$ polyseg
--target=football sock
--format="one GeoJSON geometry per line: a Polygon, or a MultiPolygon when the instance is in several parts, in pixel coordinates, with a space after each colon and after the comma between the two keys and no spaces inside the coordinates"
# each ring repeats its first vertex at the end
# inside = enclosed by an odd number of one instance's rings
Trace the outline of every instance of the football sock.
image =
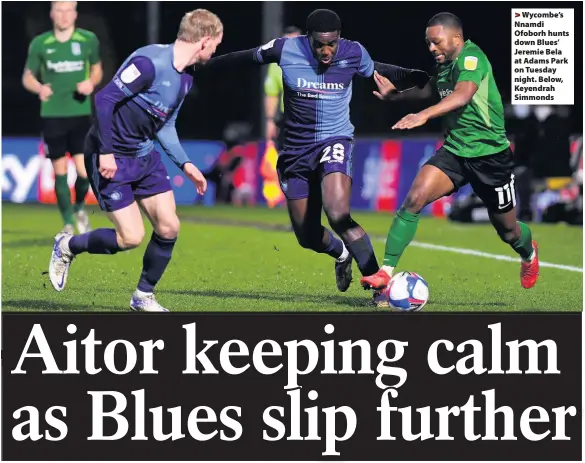
{"type": "Polygon", "coordinates": [[[64,222],[67,225],[73,225],[74,221],[73,214],[73,208],[71,202],[71,196],[69,188],[67,181],[67,175],[55,175],[55,190],[57,201],[58,207],[64,222]]]}
{"type": "Polygon", "coordinates": [[[349,251],[355,259],[359,269],[363,276],[368,276],[377,272],[379,267],[369,236],[366,234],[360,238],[346,245],[349,251]]]}
{"type": "Polygon", "coordinates": [[[326,244],[322,252],[336,259],[340,258],[344,252],[344,246],[343,242],[327,229],[323,227],[324,233],[325,235],[324,240],[326,244]]]}
{"type": "Polygon", "coordinates": [[[75,183],[75,204],[73,208],[74,212],[77,213],[83,209],[85,203],[85,199],[89,189],[89,180],[85,177],[78,176],[75,183]]]}
{"type": "Polygon", "coordinates": [[[413,214],[401,208],[397,213],[393,221],[387,236],[383,266],[396,267],[399,260],[402,254],[415,235],[421,214],[413,214]]]}
{"type": "Polygon", "coordinates": [[[178,238],[168,239],[162,238],[153,232],[143,258],[143,269],[138,284],[137,289],[147,293],[152,293],[155,286],[161,278],[167,266],[171,259],[173,248],[178,238]]]}
{"type": "Polygon", "coordinates": [[[522,222],[518,222],[520,227],[521,233],[520,238],[516,242],[511,245],[515,252],[519,254],[522,259],[526,260],[530,260],[533,254],[534,250],[532,243],[532,237],[531,232],[528,226],[522,222]]]}
{"type": "Polygon", "coordinates": [[[92,254],[114,254],[122,250],[119,246],[117,240],[116,229],[110,229],[100,228],[84,234],[73,236],[69,242],[69,247],[72,253],[75,255],[85,252],[92,254]]]}

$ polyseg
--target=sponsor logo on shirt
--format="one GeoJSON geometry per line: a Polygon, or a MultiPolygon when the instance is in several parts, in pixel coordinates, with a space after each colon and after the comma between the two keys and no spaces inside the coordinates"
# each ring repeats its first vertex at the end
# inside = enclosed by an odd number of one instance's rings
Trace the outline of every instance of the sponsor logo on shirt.
{"type": "Polygon", "coordinates": [[[121,81],[126,84],[128,84],[136,80],[141,74],[137,67],[133,64],[132,64],[125,69],[124,69],[120,75],[121,81]]]}
{"type": "Polygon", "coordinates": [[[466,56],[464,60],[464,69],[470,71],[476,70],[478,62],[478,58],[474,56],[466,56]]]}
{"type": "Polygon", "coordinates": [[[61,61],[55,62],[48,60],[46,63],[47,69],[53,71],[57,73],[65,73],[76,72],[84,70],[84,66],[85,64],[83,60],[77,61],[61,61]]]}
{"type": "Polygon", "coordinates": [[[345,88],[344,83],[326,82],[322,82],[308,81],[303,78],[297,78],[297,87],[302,88],[317,90],[344,90],[345,88]]]}

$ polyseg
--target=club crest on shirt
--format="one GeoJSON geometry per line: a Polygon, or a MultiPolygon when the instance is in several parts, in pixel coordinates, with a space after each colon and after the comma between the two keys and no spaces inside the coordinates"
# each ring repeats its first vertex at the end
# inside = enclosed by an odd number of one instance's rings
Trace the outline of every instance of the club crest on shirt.
{"type": "Polygon", "coordinates": [[[72,52],[75,55],[80,55],[81,53],[81,48],[79,43],[77,42],[72,42],[71,46],[72,52]]]}

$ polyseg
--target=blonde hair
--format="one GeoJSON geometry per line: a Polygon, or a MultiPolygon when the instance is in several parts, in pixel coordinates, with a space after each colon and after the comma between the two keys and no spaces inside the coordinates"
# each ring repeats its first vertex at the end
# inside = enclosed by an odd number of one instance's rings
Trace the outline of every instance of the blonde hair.
{"type": "Polygon", "coordinates": [[[208,36],[215,38],[223,32],[223,25],[218,16],[207,10],[203,9],[197,9],[187,13],[183,16],[176,39],[191,43],[196,43],[202,38],[208,36]]]}
{"type": "Polygon", "coordinates": [[[52,1],[51,4],[51,8],[53,8],[59,3],[73,3],[74,8],[75,8],[76,10],[78,1],[70,1],[63,0],[59,1],[52,1]]]}

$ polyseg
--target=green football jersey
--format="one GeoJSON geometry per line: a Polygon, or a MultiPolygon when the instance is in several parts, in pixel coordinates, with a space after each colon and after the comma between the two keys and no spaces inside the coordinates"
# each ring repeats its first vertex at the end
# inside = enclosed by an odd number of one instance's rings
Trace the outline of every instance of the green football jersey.
{"type": "Polygon", "coordinates": [[[437,88],[441,99],[452,93],[458,82],[471,81],[477,85],[478,89],[468,104],[443,116],[446,127],[444,148],[456,155],[469,158],[495,154],[504,150],[510,145],[505,133],[504,110],[502,100],[493,76],[491,64],[481,49],[471,41],[467,39],[459,56],[453,61],[439,67],[437,78],[437,88]]]}
{"type": "Polygon", "coordinates": [[[78,94],[76,85],[89,77],[91,65],[97,64],[100,60],[99,55],[99,41],[93,32],[76,28],[68,42],[58,42],[52,30],[34,38],[30,44],[26,67],[44,84],[50,84],[53,93],[48,102],[41,102],[41,117],[64,117],[85,116],[91,114],[91,97],[78,94]]]}
{"type": "Polygon", "coordinates": [[[282,71],[280,67],[277,63],[271,63],[268,67],[267,76],[264,83],[264,88],[266,96],[271,96],[280,97],[280,112],[283,112],[284,108],[283,90],[282,75],[282,71]]]}

